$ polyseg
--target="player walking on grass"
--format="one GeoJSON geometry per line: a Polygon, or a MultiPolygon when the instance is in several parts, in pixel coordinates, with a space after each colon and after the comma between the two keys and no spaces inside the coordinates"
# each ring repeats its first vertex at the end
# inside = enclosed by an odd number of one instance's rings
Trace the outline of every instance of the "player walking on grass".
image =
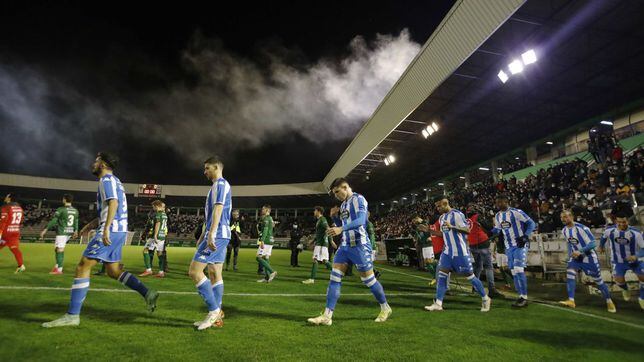
{"type": "Polygon", "coordinates": [[[481,312],[487,312],[490,310],[491,300],[487,294],[482,283],[474,274],[469,251],[467,238],[470,228],[464,214],[458,210],[451,208],[447,198],[443,196],[439,196],[435,201],[435,205],[441,215],[439,218],[440,228],[443,234],[443,238],[445,242],[443,251],[440,257],[436,298],[433,304],[424,308],[428,311],[442,311],[443,300],[446,292],[449,273],[453,271],[459,274],[464,274],[471,283],[474,289],[482,298],[481,312]]]}
{"type": "Polygon", "coordinates": [[[264,273],[265,277],[259,280],[260,283],[269,283],[274,279],[277,274],[277,272],[273,270],[269,262],[270,257],[272,253],[272,249],[274,241],[273,232],[274,223],[270,214],[271,212],[271,205],[263,205],[261,212],[261,217],[259,225],[259,243],[256,258],[264,273]]]}
{"type": "Polygon", "coordinates": [[[569,259],[567,267],[567,284],[568,300],[558,302],[561,304],[571,308],[576,308],[574,300],[577,274],[579,270],[583,270],[585,274],[592,277],[606,302],[608,312],[612,313],[616,313],[616,308],[610,296],[610,291],[601,276],[601,272],[599,263],[595,249],[596,245],[594,237],[592,233],[588,227],[580,223],[574,222],[574,216],[572,212],[568,210],[564,210],[560,215],[561,220],[564,225],[562,233],[568,244],[568,249],[569,259]]]}
{"type": "Polygon", "coordinates": [[[152,275],[152,261],[151,257],[156,249],[159,266],[159,271],[156,277],[161,278],[165,278],[165,257],[164,252],[167,233],[167,226],[168,218],[165,212],[165,205],[161,200],[156,200],[152,202],[154,213],[152,217],[151,228],[151,236],[146,242],[143,253],[146,270],[138,276],[145,276],[152,275]]]}
{"type": "Polygon", "coordinates": [[[639,282],[639,305],[644,311],[644,240],[640,231],[633,227],[629,227],[628,216],[619,214],[615,218],[616,222],[616,226],[608,227],[604,232],[600,240],[600,245],[599,250],[603,252],[607,241],[611,241],[611,260],[613,268],[613,275],[616,283],[622,290],[622,294],[625,301],[630,301],[630,293],[626,284],[625,275],[628,270],[632,271],[637,275],[639,282]]]}
{"type": "Polygon", "coordinates": [[[55,248],[55,256],[56,264],[50,272],[49,274],[56,275],[62,275],[63,273],[64,251],[66,244],[70,238],[74,238],[78,237],[78,222],[79,214],[77,209],[72,206],[73,196],[69,194],[64,194],[62,200],[63,206],[58,208],[55,213],[54,216],[40,233],[40,240],[44,239],[45,234],[51,227],[56,227],[55,248]]]}
{"type": "Polygon", "coordinates": [[[195,284],[199,294],[203,299],[208,309],[208,313],[204,320],[194,324],[198,330],[203,330],[214,326],[222,326],[223,312],[221,308],[224,290],[223,276],[222,271],[227,249],[231,236],[230,222],[232,207],[232,197],[231,186],[223,177],[223,163],[218,157],[214,156],[207,159],[204,163],[204,176],[213,183],[207,196],[204,213],[205,217],[204,223],[205,227],[197,242],[197,249],[189,268],[189,275],[195,284]],[[204,270],[207,266],[211,280],[204,274],[204,270]]]}
{"type": "Polygon", "coordinates": [[[328,222],[324,214],[324,208],[320,206],[316,206],[314,210],[314,216],[317,220],[315,231],[313,261],[310,278],[301,282],[304,284],[314,284],[317,272],[318,263],[324,264],[328,270],[332,269],[332,266],[329,260],[329,240],[332,244],[333,242],[332,238],[327,235],[327,230],[329,227],[328,222]]]}
{"type": "Polygon", "coordinates": [[[340,295],[342,278],[346,271],[349,263],[354,264],[359,272],[363,283],[369,288],[380,305],[381,310],[374,322],[385,322],[393,312],[388,304],[383,287],[374,275],[371,248],[371,244],[366,230],[368,206],[366,199],[362,195],[353,192],[346,179],[342,178],[336,178],[331,185],[331,190],[337,199],[342,202],[338,215],[337,209],[332,210],[331,215],[335,220],[335,224],[340,226],[328,228],[327,235],[331,236],[342,235],[342,242],[335,255],[327,293],[326,309],[317,317],[308,319],[308,323],[316,325],[331,325],[333,312],[340,295]]]}
{"type": "Polygon", "coordinates": [[[524,211],[509,207],[509,201],[507,196],[501,194],[496,197],[496,205],[499,210],[495,216],[492,232],[495,235],[502,233],[504,238],[506,254],[508,259],[508,266],[513,277],[515,288],[520,296],[512,306],[518,308],[522,308],[527,307],[528,292],[527,279],[525,273],[525,269],[527,265],[527,254],[529,241],[531,233],[535,230],[536,226],[534,222],[524,211]]]}
{"type": "Polygon", "coordinates": [[[21,232],[20,233],[21,226],[24,220],[24,212],[22,208],[17,202],[17,198],[15,194],[9,193],[4,197],[4,204],[0,210],[0,250],[7,246],[13,254],[18,266],[15,273],[20,273],[26,270],[23,260],[23,256],[19,247],[21,232]]]}
{"type": "Polygon", "coordinates": [[[46,328],[68,326],[76,326],[80,324],[80,311],[89,289],[91,268],[101,260],[105,265],[107,274],[129,288],[136,291],[145,299],[148,311],[153,312],[156,308],[156,302],[159,294],[154,289],[149,289],[131,273],[121,270],[119,263],[121,259],[122,248],[126,240],[128,227],[127,201],[124,188],[119,179],[112,174],[118,163],[118,159],[114,156],[106,153],[99,153],[92,167],[92,173],[99,178],[99,184],[97,196],[97,204],[98,218],[94,220],[83,228],[83,232],[92,227],[97,227],[95,236],[88,244],[77,267],[71,291],[71,298],[67,314],[56,320],[41,324],[46,328]]]}

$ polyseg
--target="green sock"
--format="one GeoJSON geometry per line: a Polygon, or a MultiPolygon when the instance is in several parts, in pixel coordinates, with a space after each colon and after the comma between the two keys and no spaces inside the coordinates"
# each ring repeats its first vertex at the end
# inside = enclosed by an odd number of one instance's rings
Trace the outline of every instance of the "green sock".
{"type": "Polygon", "coordinates": [[[149,269],[151,269],[151,260],[150,256],[148,252],[145,252],[143,253],[145,266],[146,270],[149,269]]]}
{"type": "Polygon", "coordinates": [[[266,276],[269,276],[272,272],[273,274],[273,270],[270,265],[267,259],[262,258],[258,257],[257,259],[259,263],[263,266],[266,276]]]}
{"type": "Polygon", "coordinates": [[[330,261],[326,261],[325,265],[327,269],[327,270],[331,270],[332,268],[332,263],[331,265],[330,261]]]}
{"type": "Polygon", "coordinates": [[[101,263],[101,266],[100,273],[103,273],[104,275],[106,268],[106,267],[105,263],[101,263]]]}
{"type": "Polygon", "coordinates": [[[161,273],[164,269],[165,265],[165,257],[162,255],[158,257],[159,261],[159,270],[161,273]]]}
{"type": "Polygon", "coordinates": [[[56,264],[58,268],[63,268],[64,252],[56,252],[55,254],[56,260],[56,264]]]}
{"type": "Polygon", "coordinates": [[[429,273],[432,277],[433,278],[435,278],[435,267],[433,263],[429,263],[431,264],[427,264],[426,267],[429,273]]]}
{"type": "Polygon", "coordinates": [[[313,262],[313,263],[311,271],[311,279],[315,279],[316,278],[317,268],[318,267],[317,262],[313,262]]]}

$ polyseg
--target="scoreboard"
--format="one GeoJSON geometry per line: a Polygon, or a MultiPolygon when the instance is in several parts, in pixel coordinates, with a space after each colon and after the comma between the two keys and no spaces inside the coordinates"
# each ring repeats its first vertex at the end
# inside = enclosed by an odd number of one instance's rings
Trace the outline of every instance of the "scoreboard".
{"type": "Polygon", "coordinates": [[[161,185],[153,184],[140,184],[138,188],[137,198],[138,197],[163,198],[162,197],[162,189],[161,185]]]}

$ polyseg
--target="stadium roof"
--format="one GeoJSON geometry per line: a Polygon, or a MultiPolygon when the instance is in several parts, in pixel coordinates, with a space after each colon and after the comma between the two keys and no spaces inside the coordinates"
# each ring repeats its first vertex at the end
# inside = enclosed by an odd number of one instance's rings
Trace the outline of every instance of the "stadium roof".
{"type": "MultiPolygon", "coordinates": [[[[325,185],[335,176],[348,173],[357,189],[376,200],[386,199],[438,181],[442,178],[572,126],[588,119],[642,99],[644,95],[644,77],[641,72],[644,56],[644,3],[636,1],[583,1],[569,0],[547,1],[530,0],[513,13],[511,8],[503,9],[496,1],[499,21],[504,9],[509,19],[478,47],[437,86],[435,80],[423,83],[431,94],[406,113],[403,109],[382,116],[378,114],[391,104],[397,88],[404,85],[404,79],[413,69],[408,70],[325,179],[325,185]],[[503,84],[497,77],[498,72],[528,49],[535,49],[539,60],[503,84]],[[421,130],[435,120],[440,126],[440,132],[426,140],[420,134],[421,130]],[[397,162],[387,168],[380,160],[389,153],[396,155],[397,162]],[[372,131],[380,125],[379,133],[372,131]]],[[[459,8],[465,6],[489,7],[490,2],[458,2],[428,43],[436,40],[447,24],[459,15],[459,8]]],[[[448,55],[468,53],[459,43],[452,43],[448,55]]],[[[460,25],[469,31],[482,28],[478,22],[460,25]]],[[[417,99],[418,93],[404,93],[399,96],[417,99]]],[[[440,69],[434,64],[434,78],[439,78],[440,69]]],[[[459,32],[459,38],[465,43],[471,40],[459,32]]],[[[440,59],[447,57],[446,53],[433,54],[440,59]]]]}

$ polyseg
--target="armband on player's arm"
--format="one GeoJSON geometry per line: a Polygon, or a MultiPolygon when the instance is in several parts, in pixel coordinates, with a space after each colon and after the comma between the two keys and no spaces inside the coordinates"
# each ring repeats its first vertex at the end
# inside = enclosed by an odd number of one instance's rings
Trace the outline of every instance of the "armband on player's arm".
{"type": "Polygon", "coordinates": [[[582,250],[585,254],[589,254],[592,250],[596,248],[596,243],[595,241],[591,241],[590,243],[585,246],[582,250]]]}
{"type": "Polygon", "coordinates": [[[349,223],[342,226],[343,231],[345,231],[357,229],[361,226],[362,226],[366,223],[367,213],[363,211],[359,211],[357,214],[357,218],[352,221],[349,223]]]}

